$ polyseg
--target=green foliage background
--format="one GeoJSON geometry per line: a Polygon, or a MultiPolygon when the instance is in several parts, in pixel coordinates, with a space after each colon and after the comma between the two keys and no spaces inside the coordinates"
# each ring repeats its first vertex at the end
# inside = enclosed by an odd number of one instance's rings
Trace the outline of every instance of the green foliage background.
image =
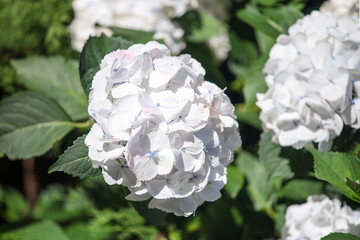
{"type": "Polygon", "coordinates": [[[90,54],[103,44],[109,47],[100,54],[105,54],[112,49],[128,46],[133,42],[146,42],[151,34],[114,28],[115,37],[111,38],[102,37],[91,39],[81,55],[72,49],[67,28],[73,17],[71,0],[1,0],[0,5],[0,150],[2,166],[0,170],[0,240],[40,240],[44,239],[75,240],[154,239],[280,239],[286,206],[291,204],[304,202],[309,195],[325,193],[329,196],[341,198],[354,208],[359,207],[360,191],[360,163],[356,154],[360,148],[358,134],[346,128],[335,142],[333,150],[346,153],[321,153],[314,149],[297,150],[281,147],[271,141],[271,133],[261,133],[261,123],[258,118],[259,110],[255,105],[255,93],[267,91],[262,70],[277,36],[283,33],[299,18],[320,6],[323,1],[279,0],[259,0],[233,1],[228,24],[224,24],[200,12],[190,12],[175,21],[185,26],[187,47],[184,51],[200,61],[207,72],[206,79],[227,88],[226,92],[230,97],[236,108],[243,144],[236,154],[234,162],[228,167],[228,181],[219,200],[202,205],[193,216],[186,218],[149,211],[142,205],[133,205],[125,200],[126,191],[123,187],[107,185],[97,170],[91,168],[83,140],[90,127],[86,110],[88,93],[81,88],[87,89],[94,73],[98,70],[99,59],[90,54]],[[204,42],[224,26],[229,32],[232,49],[227,60],[219,64],[204,42]],[[35,173],[40,188],[36,205],[30,206],[24,192],[23,161],[12,160],[36,157],[35,173]],[[27,116],[32,116],[37,122],[21,121],[27,116]],[[49,108],[43,116],[35,110],[49,108]],[[56,73],[51,78],[47,72],[56,73]]]}

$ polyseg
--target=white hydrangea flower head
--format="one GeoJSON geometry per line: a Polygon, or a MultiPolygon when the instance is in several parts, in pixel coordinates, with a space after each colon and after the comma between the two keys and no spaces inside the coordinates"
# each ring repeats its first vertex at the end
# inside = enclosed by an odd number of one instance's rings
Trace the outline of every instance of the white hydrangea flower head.
{"type": "Polygon", "coordinates": [[[136,44],[125,50],[118,50],[107,54],[101,62],[101,68],[94,77],[89,98],[89,114],[96,121],[85,140],[94,167],[101,167],[105,181],[109,184],[120,184],[126,186],[131,192],[126,199],[133,201],[141,201],[150,199],[149,208],[156,208],[182,216],[189,216],[205,201],[214,201],[221,196],[220,191],[226,182],[226,167],[233,159],[233,151],[241,145],[240,135],[237,131],[238,124],[234,112],[234,107],[224,92],[214,84],[204,80],[205,71],[199,62],[187,55],[171,56],[167,46],[155,42],[144,44],[136,44]]]}
{"type": "Polygon", "coordinates": [[[341,207],[341,202],[337,199],[330,200],[326,195],[315,195],[313,196],[309,196],[306,203],[298,205],[292,205],[287,208],[285,216],[285,224],[282,229],[282,239],[305,239],[318,240],[327,235],[334,232],[339,232],[352,234],[356,236],[360,236],[360,211],[353,210],[349,207],[345,205],[341,207]]]}
{"type": "Polygon", "coordinates": [[[339,17],[345,15],[353,15],[359,17],[359,0],[330,0],[325,2],[321,5],[320,10],[321,12],[333,14],[334,16],[339,17]]]}
{"type": "Polygon", "coordinates": [[[135,30],[146,31],[155,31],[154,39],[163,39],[165,43],[171,49],[173,53],[178,53],[185,48],[185,44],[182,39],[184,32],[181,28],[171,21],[170,17],[176,17],[181,16],[186,8],[181,1],[158,0],[154,1],[148,0],[73,0],[73,8],[75,17],[69,27],[69,30],[71,35],[73,48],[80,52],[89,36],[100,36],[102,32],[108,36],[112,36],[112,32],[109,27],[117,27],[135,30]]]}
{"type": "Polygon", "coordinates": [[[305,16],[289,29],[289,35],[281,35],[277,38],[277,42],[270,51],[270,55],[263,71],[266,75],[266,82],[269,88],[265,94],[257,94],[257,104],[261,109],[260,118],[263,123],[263,128],[274,132],[273,140],[284,146],[291,146],[295,148],[301,148],[313,142],[318,143],[319,149],[326,150],[330,149],[333,139],[341,133],[344,124],[358,129],[360,126],[360,25],[357,17],[347,15],[337,18],[319,12],[314,10],[310,15],[305,16]]]}

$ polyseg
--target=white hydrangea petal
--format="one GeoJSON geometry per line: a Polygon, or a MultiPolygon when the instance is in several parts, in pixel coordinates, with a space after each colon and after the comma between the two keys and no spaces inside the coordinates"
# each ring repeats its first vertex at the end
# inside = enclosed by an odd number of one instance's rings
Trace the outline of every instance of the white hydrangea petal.
{"type": "Polygon", "coordinates": [[[139,156],[138,157],[134,157],[133,163],[134,165],[133,169],[136,176],[140,181],[148,181],[152,179],[157,175],[158,171],[158,164],[155,163],[154,159],[150,158],[147,156],[142,156],[144,157],[139,156]]]}
{"type": "Polygon", "coordinates": [[[162,179],[153,179],[146,183],[148,190],[151,195],[152,196],[157,199],[167,199],[173,197],[173,191],[171,187],[168,182],[170,180],[162,179]]]}
{"type": "Polygon", "coordinates": [[[206,201],[214,201],[220,198],[221,196],[220,190],[224,187],[224,182],[220,181],[212,181],[214,182],[209,182],[202,191],[199,192],[200,197],[206,201]]]}
{"type": "Polygon", "coordinates": [[[158,174],[161,175],[169,174],[173,167],[175,159],[174,158],[174,154],[172,150],[170,149],[166,149],[162,150],[157,153],[158,157],[158,174]]]}

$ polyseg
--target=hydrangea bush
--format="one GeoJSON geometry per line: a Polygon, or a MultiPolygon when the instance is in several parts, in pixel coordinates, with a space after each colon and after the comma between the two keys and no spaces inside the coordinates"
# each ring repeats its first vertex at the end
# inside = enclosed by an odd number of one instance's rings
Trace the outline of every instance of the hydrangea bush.
{"type": "Polygon", "coordinates": [[[6,50],[2,60],[19,80],[21,89],[11,96],[0,96],[0,156],[2,163],[0,170],[0,239],[32,240],[45,239],[71,240],[86,239],[98,240],[129,239],[287,239],[355,240],[360,234],[360,118],[359,96],[360,68],[360,28],[357,1],[261,0],[227,1],[205,0],[67,0],[61,10],[42,0],[33,3],[25,22],[20,16],[25,4],[20,0],[5,0],[0,3],[0,20],[6,20],[6,32],[12,32],[3,42],[10,43],[15,36],[27,36],[29,31],[39,33],[40,44],[28,46],[25,40],[21,45],[22,51],[6,50]],[[39,56],[47,51],[42,46],[48,47],[65,56],[39,56]],[[67,37],[54,42],[63,44],[50,46],[53,38],[60,35],[67,37]],[[13,187],[24,188],[24,195],[13,187]]]}
{"type": "Polygon", "coordinates": [[[333,139],[340,134],[344,124],[357,129],[360,127],[359,87],[360,75],[360,35],[359,18],[347,15],[337,18],[315,11],[309,15],[297,21],[295,25],[289,28],[289,35],[281,35],[277,38],[277,42],[270,51],[270,57],[265,66],[264,71],[267,75],[265,80],[270,89],[264,94],[257,94],[258,104],[262,111],[260,116],[265,130],[271,130],[275,133],[273,138],[283,146],[292,146],[296,148],[302,148],[312,142],[319,143],[319,149],[329,150],[333,139]]]}
{"type": "Polygon", "coordinates": [[[149,208],[158,208],[178,215],[187,216],[191,214],[205,201],[214,201],[221,196],[220,191],[226,183],[226,167],[233,159],[233,152],[241,143],[233,105],[220,88],[204,79],[205,72],[200,63],[189,55],[171,56],[167,46],[155,42],[144,44],[136,44],[127,49],[120,49],[106,55],[101,62],[101,70],[95,74],[92,84],[92,89],[89,95],[89,114],[96,122],[84,141],[89,148],[89,155],[94,167],[101,167],[105,180],[109,184],[122,184],[130,190],[127,200],[140,201],[152,198],[149,208]]]}

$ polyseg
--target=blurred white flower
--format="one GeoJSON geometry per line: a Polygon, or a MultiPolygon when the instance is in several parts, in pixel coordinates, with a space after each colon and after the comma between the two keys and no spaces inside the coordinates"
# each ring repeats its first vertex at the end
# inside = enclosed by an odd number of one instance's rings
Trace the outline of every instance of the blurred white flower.
{"type": "Polygon", "coordinates": [[[182,15],[186,6],[182,6],[178,1],[160,0],[153,1],[147,0],[73,0],[73,8],[75,17],[69,28],[72,39],[72,43],[75,50],[81,51],[87,39],[91,36],[98,36],[102,33],[111,36],[112,32],[108,27],[116,27],[144,31],[151,31],[155,32],[154,38],[163,40],[174,53],[178,53],[186,46],[182,39],[184,32],[181,28],[171,21],[171,17],[177,17],[182,15]]]}
{"type": "Polygon", "coordinates": [[[264,94],[257,94],[257,104],[261,109],[260,119],[262,120],[264,129],[274,131],[273,139],[283,146],[291,146],[295,148],[301,148],[313,142],[319,143],[319,149],[326,150],[330,149],[333,139],[341,133],[344,124],[349,125],[354,128],[360,128],[359,88],[360,84],[360,28],[359,19],[348,15],[337,18],[315,11],[299,20],[289,30],[289,35],[280,35],[270,52],[270,57],[263,70],[266,74],[266,80],[269,90],[264,94]]]}
{"type": "Polygon", "coordinates": [[[309,196],[306,203],[299,205],[292,205],[287,208],[285,216],[285,224],[282,230],[282,239],[285,240],[304,239],[319,240],[323,237],[331,233],[336,232],[349,233],[360,237],[360,211],[356,211],[345,205],[341,208],[341,202],[337,199],[332,200],[324,195],[316,195],[314,196],[309,196]]]}
{"type": "Polygon", "coordinates": [[[325,2],[321,5],[320,10],[321,12],[333,14],[334,16],[338,17],[349,14],[352,15],[359,17],[359,0],[330,0],[325,2]]]}
{"type": "Polygon", "coordinates": [[[226,59],[228,56],[229,51],[230,53],[231,47],[230,41],[227,30],[224,28],[222,28],[218,34],[212,37],[208,40],[208,44],[210,48],[214,53],[217,59],[222,61],[226,59]]]}
{"type": "Polygon", "coordinates": [[[107,54],[101,62],[101,69],[94,77],[89,98],[89,114],[96,121],[85,140],[94,167],[101,167],[105,180],[109,184],[122,184],[132,192],[127,196],[127,200],[140,201],[152,198],[148,207],[156,208],[182,216],[189,216],[205,201],[214,201],[221,196],[220,191],[226,182],[226,167],[233,159],[233,151],[241,145],[240,135],[237,131],[238,126],[234,113],[234,108],[229,99],[219,87],[204,80],[205,71],[199,62],[187,55],[172,57],[167,46],[154,42],[144,44],[136,44],[125,50],[118,50],[107,54]]]}
{"type": "MultiPolygon", "coordinates": [[[[69,30],[71,35],[73,48],[80,52],[89,36],[99,36],[103,33],[110,37],[113,34],[110,27],[116,27],[135,30],[155,32],[153,38],[161,40],[167,45],[174,54],[180,53],[186,46],[183,39],[184,31],[179,25],[172,21],[172,18],[181,17],[190,9],[195,10],[202,9],[209,13],[214,17],[224,22],[228,19],[228,12],[230,4],[228,0],[221,2],[210,0],[179,0],[175,1],[171,0],[73,0],[73,8],[75,17],[69,27],[69,30]]],[[[226,28],[222,29],[220,33],[209,40],[209,47],[213,50],[216,57],[220,60],[225,60],[230,50],[230,44],[226,28]]]]}

